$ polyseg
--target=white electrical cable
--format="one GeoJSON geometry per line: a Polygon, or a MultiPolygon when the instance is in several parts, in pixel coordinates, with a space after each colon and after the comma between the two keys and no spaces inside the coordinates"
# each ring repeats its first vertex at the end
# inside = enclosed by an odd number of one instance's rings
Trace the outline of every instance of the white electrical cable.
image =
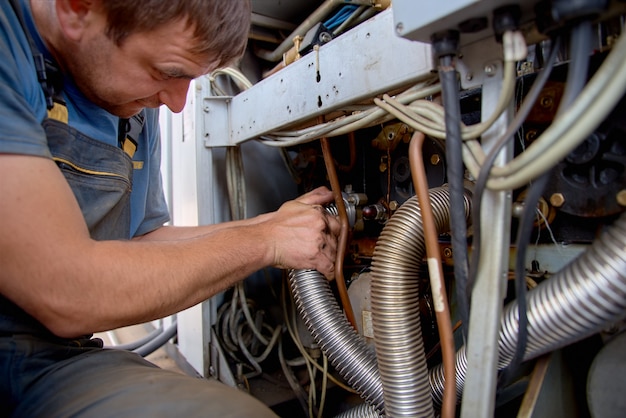
{"type": "MultiPolygon", "coordinates": [[[[375,103],[382,109],[393,115],[397,119],[403,122],[413,129],[420,131],[427,135],[438,138],[440,131],[425,123],[421,120],[419,115],[412,117],[398,108],[391,105],[394,100],[386,101],[382,101],[379,99],[374,99],[375,103]]],[[[467,140],[463,142],[463,159],[466,166],[473,176],[477,177],[480,171],[480,167],[485,157],[484,152],[477,140],[467,140]]],[[[433,103],[424,100],[421,102],[433,103]]],[[[412,104],[412,109],[416,106],[412,104]]],[[[407,110],[409,107],[405,107],[407,110]]],[[[442,138],[445,138],[445,134],[442,138]]]]}
{"type": "MultiPolygon", "coordinates": [[[[407,106],[395,99],[385,95],[382,97],[388,106],[382,106],[380,99],[375,99],[378,106],[382,107],[399,118],[404,122],[430,136],[440,139],[445,139],[446,135],[444,122],[439,123],[438,118],[429,118],[431,115],[424,110],[425,105],[414,102],[407,106]]],[[[462,126],[462,137],[465,141],[477,138],[489,128],[500,116],[507,108],[513,97],[515,89],[515,85],[516,61],[505,61],[504,68],[504,78],[502,84],[502,90],[494,111],[486,121],[470,126],[462,126]]],[[[443,111],[443,107],[432,102],[429,102],[428,109],[433,110],[438,107],[443,111]]],[[[484,159],[484,153],[481,148],[477,158],[484,159]]]]}
{"type": "Polygon", "coordinates": [[[568,111],[558,116],[551,126],[521,154],[504,166],[491,168],[491,178],[486,185],[491,189],[498,190],[514,189],[522,186],[549,169],[570,153],[591,134],[610,112],[623,96],[626,89],[626,73],[623,69],[626,58],[626,36],[621,36],[614,48],[580,95],[568,111]]]}
{"type": "Polygon", "coordinates": [[[250,88],[254,85],[252,83],[239,69],[232,67],[228,67],[224,68],[218,69],[206,76],[212,84],[216,81],[217,76],[222,75],[226,75],[232,78],[236,82],[240,85],[239,87],[243,90],[250,88]]]}
{"type": "MultiPolygon", "coordinates": [[[[324,137],[332,137],[346,134],[350,132],[379,124],[393,119],[394,117],[387,112],[375,106],[370,106],[367,110],[340,117],[324,123],[296,131],[281,131],[273,132],[260,138],[263,144],[270,146],[286,147],[297,145],[315,140],[324,137]]],[[[432,80],[430,80],[419,84],[409,89],[396,98],[401,102],[407,103],[433,95],[440,91],[440,85],[432,85],[432,80]]]]}
{"type": "MultiPolygon", "coordinates": [[[[623,95],[626,88],[626,72],[620,70],[626,59],[626,39],[622,36],[610,54],[569,111],[558,117],[550,127],[526,150],[506,165],[493,167],[486,187],[496,190],[506,190],[520,187],[547,170],[575,149],[602,121],[623,95]]],[[[386,97],[384,102],[379,99],[374,100],[377,106],[315,126],[295,131],[279,131],[263,137],[261,141],[268,146],[287,147],[312,141],[323,136],[332,137],[381,123],[396,118],[410,126],[436,138],[445,139],[444,129],[441,123],[441,110],[439,105],[422,99],[440,91],[440,86],[427,82],[416,86],[393,98],[386,97]]],[[[485,155],[481,146],[473,139],[483,134],[507,107],[514,93],[515,81],[515,60],[521,59],[526,46],[519,40],[519,33],[505,34],[504,47],[505,60],[503,86],[495,111],[485,122],[463,128],[464,148],[463,152],[465,165],[473,176],[477,176],[485,155]]],[[[245,83],[245,76],[236,70],[228,69],[220,72],[237,78],[238,82],[245,83]]]]}

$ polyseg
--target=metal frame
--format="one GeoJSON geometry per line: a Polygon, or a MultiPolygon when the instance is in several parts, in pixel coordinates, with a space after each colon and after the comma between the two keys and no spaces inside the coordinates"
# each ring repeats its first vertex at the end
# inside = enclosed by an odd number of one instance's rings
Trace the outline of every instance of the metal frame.
{"type": "MultiPolygon", "coordinates": [[[[481,255],[478,266],[478,272],[472,293],[467,349],[467,372],[462,401],[461,418],[493,416],[494,411],[499,351],[498,340],[504,297],[506,290],[510,236],[511,191],[501,192],[486,190],[483,196],[480,218],[482,231],[489,231],[489,239],[484,239],[481,245],[481,255]]],[[[489,60],[479,68],[489,67],[491,71],[484,81],[482,93],[482,115],[490,115],[497,102],[503,78],[503,66],[501,61],[489,60]]],[[[487,152],[500,135],[505,132],[513,109],[511,105],[510,111],[503,114],[490,129],[482,135],[482,143],[487,152]]],[[[505,164],[512,157],[512,145],[504,148],[495,164],[505,164]]]]}
{"type": "MultiPolygon", "coordinates": [[[[191,226],[211,224],[227,220],[227,206],[220,203],[226,199],[221,192],[221,188],[217,187],[219,181],[214,161],[214,150],[204,146],[204,142],[198,139],[198,126],[202,123],[204,112],[198,104],[207,93],[207,86],[194,81],[191,86],[184,112],[180,114],[173,114],[168,111],[162,112],[161,120],[164,131],[162,170],[164,174],[166,194],[171,212],[172,224],[179,226],[191,226]]],[[[210,322],[216,315],[219,300],[218,296],[181,312],[177,314],[178,320],[178,348],[185,359],[201,376],[208,377],[212,374],[210,369],[211,354],[208,348],[212,342],[210,322]]]]}
{"type": "Polygon", "coordinates": [[[431,36],[435,33],[448,30],[457,30],[461,32],[461,45],[465,45],[488,38],[492,37],[493,33],[492,22],[493,11],[500,7],[514,4],[520,7],[522,24],[534,19],[534,7],[538,0],[519,0],[515,2],[504,2],[500,0],[421,0],[418,13],[416,13],[415,0],[394,0],[393,4],[394,14],[394,27],[398,35],[411,39],[423,42],[430,42],[431,36]]]}
{"type": "Polygon", "coordinates": [[[392,10],[387,10],[305,56],[282,70],[234,97],[220,98],[207,95],[203,99],[204,122],[202,136],[207,146],[212,147],[235,145],[285,127],[303,122],[370,98],[376,95],[418,82],[432,75],[433,65],[430,46],[398,37],[394,32],[392,10]]]}

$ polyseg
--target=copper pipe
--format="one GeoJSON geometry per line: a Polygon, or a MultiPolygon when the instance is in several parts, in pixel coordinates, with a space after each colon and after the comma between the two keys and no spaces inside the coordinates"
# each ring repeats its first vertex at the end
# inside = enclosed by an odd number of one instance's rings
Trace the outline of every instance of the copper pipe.
{"type": "Polygon", "coordinates": [[[440,341],[444,372],[444,388],[441,414],[442,418],[454,418],[456,410],[456,393],[455,348],[450,313],[447,298],[436,226],[428,192],[428,185],[422,151],[425,135],[421,132],[416,131],[412,137],[409,148],[409,158],[413,183],[415,188],[422,217],[428,267],[440,341]]]}
{"type": "MultiPolygon", "coordinates": [[[[340,297],[346,317],[355,330],[358,329],[348,293],[343,272],[343,262],[347,244],[349,225],[348,217],[333,159],[328,138],[325,137],[320,139],[322,150],[327,171],[336,206],[338,211],[340,224],[340,234],[338,239],[338,243],[335,264],[335,277],[340,297]]],[[[323,123],[323,118],[320,116],[320,123],[323,123]]]]}

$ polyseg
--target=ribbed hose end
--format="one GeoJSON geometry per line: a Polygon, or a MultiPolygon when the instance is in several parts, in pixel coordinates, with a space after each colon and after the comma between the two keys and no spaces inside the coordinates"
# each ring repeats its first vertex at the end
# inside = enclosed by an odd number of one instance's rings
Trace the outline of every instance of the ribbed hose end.
{"type": "Polygon", "coordinates": [[[384,410],[384,404],[382,390],[376,357],[368,347],[363,339],[350,324],[338,304],[333,294],[327,279],[320,273],[314,270],[291,270],[289,276],[292,293],[296,306],[307,328],[332,365],[337,371],[359,394],[373,409],[382,414],[384,410]]]}

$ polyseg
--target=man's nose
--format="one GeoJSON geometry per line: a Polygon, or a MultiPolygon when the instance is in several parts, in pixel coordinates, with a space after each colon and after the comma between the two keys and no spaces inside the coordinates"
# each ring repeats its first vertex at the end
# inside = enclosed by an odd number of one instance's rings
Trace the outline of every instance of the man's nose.
{"type": "Polygon", "coordinates": [[[178,79],[174,80],[168,80],[167,86],[159,92],[158,97],[161,103],[167,106],[172,112],[177,113],[182,111],[186,102],[186,97],[190,82],[188,79],[178,79]]]}

